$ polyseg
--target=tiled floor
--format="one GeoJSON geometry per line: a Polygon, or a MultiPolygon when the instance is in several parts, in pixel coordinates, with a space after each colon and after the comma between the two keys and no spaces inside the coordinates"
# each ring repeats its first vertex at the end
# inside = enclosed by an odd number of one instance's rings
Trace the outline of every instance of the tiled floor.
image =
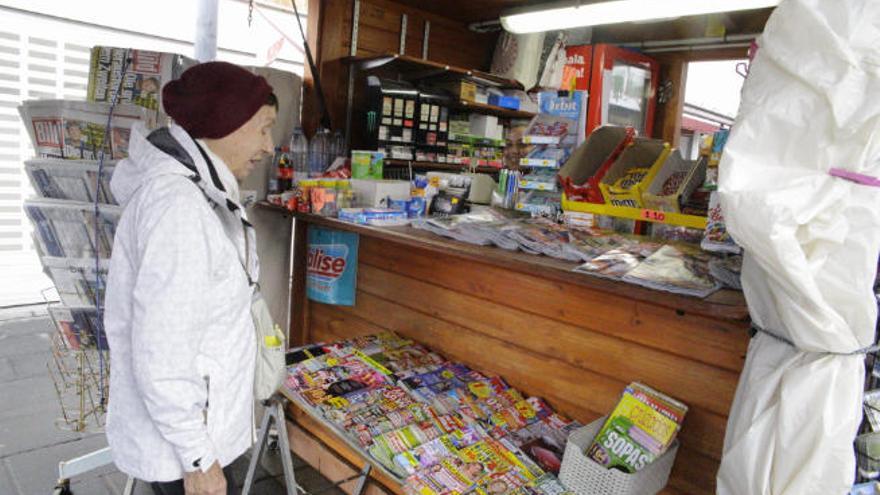
{"type": "MultiPolygon", "coordinates": [[[[57,480],[58,462],[80,456],[106,446],[104,435],[100,433],[83,434],[58,429],[55,424],[61,413],[53,383],[48,373],[47,364],[51,356],[49,338],[54,329],[43,307],[34,307],[0,311],[0,495],[52,495],[57,480]]],[[[116,495],[121,494],[127,478],[111,464],[69,481],[74,495],[116,495]]],[[[264,455],[252,493],[259,495],[275,495],[285,493],[280,478],[282,474],[279,453],[270,451],[264,455]]],[[[297,481],[307,492],[316,492],[329,485],[328,481],[294,456],[297,481]]],[[[234,464],[234,477],[239,486],[243,483],[249,459],[246,455],[234,464]]],[[[147,495],[153,492],[144,484],[137,484],[134,494],[147,495]]],[[[322,493],[341,495],[336,489],[322,493]]]]}

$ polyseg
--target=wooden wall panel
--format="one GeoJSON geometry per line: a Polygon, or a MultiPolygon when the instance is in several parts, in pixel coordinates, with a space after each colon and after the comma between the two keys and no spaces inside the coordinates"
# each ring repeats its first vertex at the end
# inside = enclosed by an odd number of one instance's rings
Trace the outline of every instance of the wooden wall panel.
{"type": "MultiPolygon", "coordinates": [[[[473,33],[463,23],[389,0],[360,0],[357,48],[358,57],[399,52],[401,21],[402,13],[408,16],[405,49],[407,55],[421,57],[425,21],[431,21],[428,59],[465,68],[485,70],[489,67],[498,33],[473,33]]],[[[309,0],[309,12],[318,14],[309,16],[309,40],[316,60],[334,128],[344,129],[347,97],[348,68],[338,60],[350,54],[353,0],[309,0]]],[[[307,135],[311,136],[319,124],[320,114],[311,71],[305,68],[302,123],[307,135]]],[[[361,85],[356,85],[356,91],[362,90],[361,85]]]]}

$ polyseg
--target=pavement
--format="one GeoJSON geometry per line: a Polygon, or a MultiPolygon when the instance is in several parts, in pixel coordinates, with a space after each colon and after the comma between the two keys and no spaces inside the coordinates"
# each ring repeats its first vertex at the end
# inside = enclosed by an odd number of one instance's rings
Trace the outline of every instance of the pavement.
{"type": "MultiPolygon", "coordinates": [[[[58,478],[58,463],[95,451],[108,445],[102,432],[77,433],[57,426],[62,413],[55,387],[48,371],[48,364],[51,359],[50,337],[55,331],[44,305],[15,308],[0,308],[0,495],[48,495],[53,493],[58,478]]],[[[70,480],[71,491],[76,495],[117,495],[122,493],[127,477],[110,464],[70,480]]],[[[257,495],[278,495],[285,494],[279,452],[270,450],[263,456],[252,492],[257,495]]],[[[294,455],[294,465],[297,482],[308,492],[314,493],[331,484],[318,473],[294,455]]],[[[250,457],[246,454],[233,465],[234,477],[239,487],[244,480],[250,457]]],[[[133,491],[137,495],[149,495],[153,492],[143,483],[138,483],[133,491]]],[[[341,491],[333,489],[322,492],[330,495],[342,495],[341,491]]]]}

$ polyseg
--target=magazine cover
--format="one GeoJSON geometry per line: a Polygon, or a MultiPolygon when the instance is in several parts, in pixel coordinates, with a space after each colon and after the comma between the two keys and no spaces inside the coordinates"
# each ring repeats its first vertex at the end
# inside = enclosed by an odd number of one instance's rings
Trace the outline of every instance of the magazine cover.
{"type": "Polygon", "coordinates": [[[125,104],[117,105],[112,119],[109,140],[105,140],[107,119],[111,105],[105,103],[65,100],[27,100],[17,108],[28,131],[37,157],[50,158],[97,160],[103,151],[106,160],[115,160],[127,157],[128,145],[131,128],[136,121],[146,121],[146,113],[143,108],[125,104]]]}
{"type": "Polygon", "coordinates": [[[49,312],[69,349],[74,350],[96,349],[101,350],[109,350],[106,336],[98,318],[97,311],[94,307],[71,308],[62,306],[50,306],[49,312]]]}
{"type": "Polygon", "coordinates": [[[165,124],[157,122],[162,114],[161,89],[168,82],[179,77],[186,69],[197,64],[196,60],[177,54],[102,46],[94,46],[91,51],[87,96],[88,101],[110,103],[121,79],[122,83],[119,101],[147,109],[151,126],[165,124]],[[125,63],[126,53],[130,59],[124,77],[122,70],[125,63]]]}
{"type": "Polygon", "coordinates": [[[106,277],[109,266],[109,260],[104,259],[100,260],[97,275],[96,272],[94,259],[78,259],[47,257],[42,257],[41,262],[46,272],[52,280],[62,302],[65,306],[93,306],[97,300],[103,301],[106,284],[106,277]]]}
{"type": "Polygon", "coordinates": [[[669,292],[699,297],[705,297],[719,289],[721,285],[710,275],[708,263],[713,256],[704,252],[698,247],[685,244],[673,245],[669,244],[662,247],[645,259],[636,267],[624,275],[623,280],[627,282],[669,292]]]}
{"type": "Polygon", "coordinates": [[[36,159],[25,161],[25,170],[34,189],[39,197],[93,203],[97,195],[98,202],[106,204],[118,204],[112,194],[109,185],[116,163],[112,161],[105,163],[101,175],[101,183],[98,185],[98,162],[83,160],[36,159]]]}
{"type": "Polygon", "coordinates": [[[526,132],[526,136],[557,136],[561,138],[558,142],[566,148],[571,149],[575,148],[585,140],[586,110],[587,91],[574,91],[562,96],[556,91],[543,91],[538,94],[539,104],[539,114],[537,119],[532,122],[536,125],[530,125],[526,132]],[[550,117],[549,121],[546,117],[550,117]]]}
{"type": "Polygon", "coordinates": [[[681,426],[680,421],[671,418],[672,410],[668,405],[678,402],[646,387],[637,388],[634,384],[626,388],[619,402],[587,450],[586,455],[601,465],[630,473],[638,472],[665,452],[671,444],[681,426]]]}
{"type": "Polygon", "coordinates": [[[95,234],[94,204],[66,202],[39,199],[41,200],[25,200],[24,205],[25,211],[35,228],[35,236],[42,255],[55,257],[78,258],[93,258],[97,255],[101,258],[110,258],[115,232],[122,211],[120,207],[104,205],[100,207],[98,221],[98,235],[95,234]]]}

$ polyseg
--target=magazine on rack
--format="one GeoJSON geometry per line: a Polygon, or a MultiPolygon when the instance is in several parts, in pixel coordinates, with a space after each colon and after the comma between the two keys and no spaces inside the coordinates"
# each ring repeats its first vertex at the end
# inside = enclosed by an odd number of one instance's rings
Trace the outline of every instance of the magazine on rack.
{"type": "Polygon", "coordinates": [[[95,46],[91,52],[87,97],[89,101],[108,103],[112,101],[121,78],[123,78],[119,102],[140,106],[148,110],[150,125],[165,125],[157,120],[162,111],[161,89],[167,82],[179,78],[183,71],[197,64],[196,60],[177,54],[102,46],[95,46]],[[123,77],[126,53],[130,58],[123,77]]]}
{"type": "Polygon", "coordinates": [[[101,258],[109,258],[117,225],[122,211],[120,206],[101,205],[98,212],[98,236],[95,235],[94,205],[87,203],[42,199],[24,201],[24,210],[34,225],[34,234],[41,252],[43,256],[74,258],[93,258],[97,254],[101,258]]]}
{"type": "Polygon", "coordinates": [[[41,262],[44,269],[52,280],[62,302],[65,306],[91,306],[95,304],[96,298],[103,301],[104,295],[103,289],[106,285],[106,277],[109,266],[109,260],[103,259],[99,261],[97,274],[100,279],[96,276],[95,259],[80,259],[49,257],[42,257],[41,262]]]}
{"type": "Polygon", "coordinates": [[[49,311],[66,345],[72,350],[84,350],[88,349],[109,350],[107,339],[99,320],[97,310],[93,307],[78,307],[50,306],[49,311]]]}
{"type": "Polygon", "coordinates": [[[121,104],[116,106],[113,112],[109,142],[105,142],[106,126],[111,104],[68,100],[28,100],[17,108],[28,131],[37,157],[52,158],[98,160],[102,150],[107,160],[123,159],[127,156],[130,131],[135,121],[146,121],[146,113],[143,108],[131,105],[121,104]]]}
{"type": "Polygon", "coordinates": [[[34,189],[40,197],[92,203],[97,195],[99,203],[112,204],[118,204],[111,192],[109,185],[111,177],[115,167],[115,162],[109,161],[105,163],[101,175],[101,184],[98,188],[98,172],[99,166],[96,161],[84,160],[34,159],[25,162],[25,170],[34,189]]]}
{"type": "Polygon", "coordinates": [[[710,274],[708,264],[712,256],[695,246],[684,244],[669,244],[663,246],[644,260],[624,276],[623,281],[659,290],[699,297],[705,297],[718,290],[721,286],[710,274]]]}
{"type": "Polygon", "coordinates": [[[541,465],[555,466],[557,451],[549,460],[544,449],[556,449],[576,423],[557,415],[544,401],[533,397],[525,398],[500,377],[483,374],[464,365],[447,361],[437,354],[411,341],[387,333],[361,337],[324,345],[301,356],[289,370],[285,386],[298,403],[326,422],[390,473],[400,479],[407,479],[406,491],[424,495],[449,493],[453,490],[481,495],[500,490],[531,495],[556,494],[541,465]]]}

